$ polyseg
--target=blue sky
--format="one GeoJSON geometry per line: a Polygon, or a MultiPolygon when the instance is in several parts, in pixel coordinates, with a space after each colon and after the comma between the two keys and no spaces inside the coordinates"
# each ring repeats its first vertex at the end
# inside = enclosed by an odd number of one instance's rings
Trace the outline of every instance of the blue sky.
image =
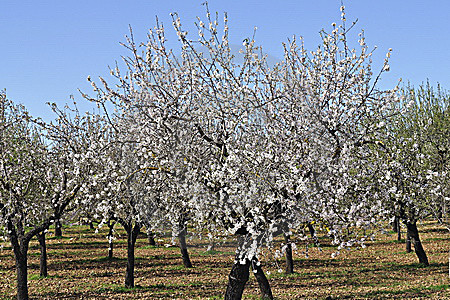
{"type": "MultiPolygon", "coordinates": [[[[83,104],[77,88],[94,95],[86,79],[89,74],[93,79],[99,75],[107,77],[108,67],[128,53],[119,44],[128,32],[128,25],[132,26],[137,41],[143,41],[147,30],[155,25],[155,15],[164,23],[167,29],[171,29],[170,12],[178,12],[184,25],[191,28],[196,16],[204,17],[203,0],[152,1],[148,0],[79,0],[75,1],[47,0],[0,0],[0,89],[6,89],[8,97],[18,103],[25,104],[32,114],[48,120],[53,116],[45,102],[55,102],[61,105],[69,101],[69,96],[73,95],[83,104]]],[[[348,23],[358,18],[358,24],[350,35],[356,37],[362,27],[365,31],[366,39],[370,47],[378,46],[374,60],[374,66],[380,66],[387,50],[392,47],[391,71],[383,77],[380,88],[392,88],[400,78],[417,86],[428,78],[432,84],[440,83],[446,89],[450,89],[450,1],[446,0],[352,0],[346,0],[345,3],[348,23]]],[[[228,13],[231,43],[242,44],[242,40],[252,35],[254,26],[258,27],[256,42],[262,45],[265,51],[276,57],[283,57],[281,44],[294,35],[303,36],[308,49],[314,50],[319,42],[319,32],[322,28],[329,29],[332,22],[340,22],[340,0],[280,0],[276,1],[232,0],[223,1],[209,0],[211,12],[228,13]]],[[[88,105],[80,104],[81,109],[87,109],[88,105]]],[[[175,37],[171,41],[176,48],[175,37]]]]}

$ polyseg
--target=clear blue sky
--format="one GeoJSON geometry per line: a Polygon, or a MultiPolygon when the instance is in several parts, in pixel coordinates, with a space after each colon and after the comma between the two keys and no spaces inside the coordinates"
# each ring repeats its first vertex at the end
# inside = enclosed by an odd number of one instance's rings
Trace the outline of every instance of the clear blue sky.
{"type": "MultiPolygon", "coordinates": [[[[6,89],[8,97],[16,102],[25,104],[33,115],[51,119],[52,115],[45,102],[67,103],[71,94],[81,100],[77,88],[94,95],[86,79],[89,74],[94,78],[99,75],[107,77],[108,67],[126,53],[120,44],[128,32],[128,25],[132,25],[137,41],[144,40],[147,29],[154,26],[156,14],[165,25],[167,29],[171,29],[170,12],[178,12],[184,24],[191,26],[197,16],[204,17],[205,11],[201,4],[204,0],[181,0],[171,1],[131,0],[127,1],[111,0],[21,0],[0,0],[0,89],[6,89]]],[[[348,23],[359,18],[358,25],[351,35],[356,36],[363,27],[369,46],[378,46],[374,60],[376,66],[381,63],[388,48],[393,48],[391,71],[382,79],[381,88],[392,88],[399,78],[417,85],[428,78],[434,84],[439,81],[445,89],[450,89],[450,0],[345,0],[348,23]]],[[[242,44],[242,40],[252,35],[254,26],[258,27],[256,40],[267,52],[276,57],[282,57],[282,43],[294,34],[303,36],[307,46],[311,51],[318,45],[319,39],[318,33],[322,28],[329,29],[332,22],[340,22],[340,0],[295,0],[261,1],[209,0],[211,12],[228,12],[232,43],[242,44]]]]}

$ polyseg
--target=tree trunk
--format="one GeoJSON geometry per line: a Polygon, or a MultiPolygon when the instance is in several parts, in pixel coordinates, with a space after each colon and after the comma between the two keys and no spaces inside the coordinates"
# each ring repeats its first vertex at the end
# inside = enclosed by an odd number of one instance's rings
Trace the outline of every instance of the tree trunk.
{"type": "Polygon", "coordinates": [[[401,239],[401,233],[400,218],[397,216],[395,216],[393,221],[392,224],[392,229],[396,234],[397,232],[397,240],[400,241],[401,239]]]}
{"type": "Polygon", "coordinates": [[[109,219],[107,223],[108,227],[108,258],[111,259],[113,258],[113,231],[115,224],[115,222],[111,222],[109,219]]]}
{"type": "Polygon", "coordinates": [[[125,281],[125,287],[128,288],[133,288],[134,286],[134,278],[135,256],[135,243],[140,230],[140,226],[137,222],[134,226],[131,224],[125,228],[127,232],[127,263],[125,281]]]}
{"type": "Polygon", "coordinates": [[[224,300],[241,300],[242,296],[245,286],[249,278],[249,269],[251,264],[250,260],[246,259],[244,264],[240,264],[240,251],[244,247],[245,239],[245,235],[238,235],[238,245],[235,258],[235,261],[229,275],[229,279],[225,295],[224,300]]]}
{"type": "Polygon", "coordinates": [[[419,260],[419,263],[421,263],[428,266],[429,264],[427,256],[424,250],[419,237],[419,233],[417,227],[416,222],[412,223],[407,223],[407,231],[411,241],[412,242],[414,246],[415,252],[419,260]]]}
{"type": "Polygon", "coordinates": [[[288,274],[293,274],[294,272],[294,266],[292,252],[292,246],[290,240],[290,236],[286,234],[284,234],[284,240],[286,244],[286,267],[285,272],[288,274]]]}
{"type": "Polygon", "coordinates": [[[58,217],[55,221],[55,237],[62,237],[62,226],[59,218],[58,217]]]}
{"type": "Polygon", "coordinates": [[[315,234],[315,230],[312,224],[310,223],[312,222],[308,222],[307,226],[309,230],[311,237],[312,238],[314,238],[315,234]]]}
{"type": "Polygon", "coordinates": [[[47,252],[46,243],[45,232],[42,232],[37,234],[37,238],[39,242],[40,248],[40,277],[46,277],[48,276],[47,257],[47,252]]]}
{"type": "Polygon", "coordinates": [[[151,230],[147,230],[147,234],[149,245],[154,246],[156,246],[156,243],[154,238],[154,234],[151,230]]]}
{"type": "Polygon", "coordinates": [[[441,221],[443,217],[444,205],[440,205],[442,206],[439,206],[437,213],[437,218],[440,222],[441,221]]]}
{"type": "Polygon", "coordinates": [[[400,241],[401,239],[401,231],[400,222],[398,225],[397,237],[397,241],[400,241]]]}
{"type": "Polygon", "coordinates": [[[179,232],[178,237],[179,243],[182,257],[183,261],[183,265],[187,268],[191,268],[193,267],[191,262],[187,248],[186,239],[186,227],[185,227],[179,232]]]}
{"type": "Polygon", "coordinates": [[[240,264],[237,256],[235,262],[229,275],[229,280],[226,291],[224,300],[241,300],[242,296],[245,285],[249,278],[249,274],[250,262],[247,258],[244,264],[240,264]]]}
{"type": "Polygon", "coordinates": [[[271,289],[269,282],[262,269],[257,259],[253,257],[252,262],[252,268],[257,281],[260,289],[261,295],[261,299],[266,300],[273,300],[273,297],[271,289]]]}
{"type": "Polygon", "coordinates": [[[27,253],[29,244],[29,240],[19,236],[14,226],[10,220],[8,220],[7,225],[8,232],[9,236],[15,259],[16,266],[17,280],[17,300],[28,300],[27,272],[27,253]]]}
{"type": "Polygon", "coordinates": [[[396,216],[395,216],[393,221],[392,224],[392,229],[396,234],[399,230],[399,218],[396,216]]]}
{"type": "Polygon", "coordinates": [[[27,276],[27,254],[25,249],[20,249],[21,254],[15,256],[16,261],[17,279],[17,299],[20,300],[27,300],[29,299],[28,295],[27,276]]]}
{"type": "Polygon", "coordinates": [[[412,252],[411,243],[410,231],[408,230],[407,229],[406,236],[406,252],[408,253],[412,252]]]}
{"type": "Polygon", "coordinates": [[[17,278],[17,299],[22,300],[28,300],[27,273],[27,254],[29,247],[29,243],[32,238],[37,234],[45,230],[50,224],[52,217],[46,220],[39,226],[32,229],[25,234],[24,226],[21,222],[17,223],[17,230],[15,225],[8,216],[6,227],[11,244],[14,254],[16,264],[17,278]]]}

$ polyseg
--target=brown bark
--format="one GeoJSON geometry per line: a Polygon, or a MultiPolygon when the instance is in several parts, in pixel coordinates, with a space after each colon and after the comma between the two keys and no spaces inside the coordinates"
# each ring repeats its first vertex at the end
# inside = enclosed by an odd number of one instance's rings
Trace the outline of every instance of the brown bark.
{"type": "MultiPolygon", "coordinates": [[[[29,298],[28,294],[27,277],[27,254],[29,243],[29,239],[23,236],[19,236],[14,226],[11,221],[8,221],[7,226],[16,264],[17,284],[17,300],[28,300],[29,298]]],[[[19,232],[23,231],[19,229],[19,232]]]]}
{"type": "Polygon", "coordinates": [[[29,298],[28,294],[27,277],[27,249],[21,249],[17,252],[20,252],[20,254],[15,254],[16,265],[17,277],[17,299],[20,300],[28,300],[29,298]]]}

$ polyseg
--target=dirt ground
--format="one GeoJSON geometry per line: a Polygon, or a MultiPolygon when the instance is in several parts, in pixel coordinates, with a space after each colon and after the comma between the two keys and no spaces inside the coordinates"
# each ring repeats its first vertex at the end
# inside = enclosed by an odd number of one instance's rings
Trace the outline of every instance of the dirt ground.
{"type": "MultiPolygon", "coordinates": [[[[32,241],[29,252],[29,290],[31,299],[222,299],[225,291],[228,275],[234,259],[235,243],[232,239],[215,247],[213,251],[207,251],[207,242],[193,238],[188,241],[191,258],[194,268],[188,269],[183,267],[179,249],[175,247],[165,247],[170,241],[170,237],[157,237],[158,246],[150,246],[145,235],[139,236],[136,246],[135,288],[127,289],[123,287],[126,262],[126,239],[123,231],[117,230],[114,251],[115,259],[107,260],[108,248],[105,229],[97,233],[86,226],[64,227],[64,237],[57,239],[49,235],[48,242],[48,258],[49,278],[39,278],[39,249],[37,241],[32,241]]],[[[267,254],[261,260],[276,299],[450,299],[449,264],[450,236],[446,230],[429,221],[419,226],[422,241],[430,262],[428,267],[420,265],[414,252],[406,254],[404,241],[397,241],[394,232],[378,235],[376,240],[368,243],[365,249],[361,247],[343,251],[335,259],[330,256],[336,249],[325,236],[320,238],[321,248],[310,246],[305,257],[305,245],[299,245],[295,257],[295,274],[284,275],[284,260],[267,254]]],[[[0,299],[13,299],[15,295],[15,267],[10,245],[5,242],[0,253],[0,299]]],[[[251,276],[244,293],[244,299],[260,299],[255,277],[251,276]]]]}

